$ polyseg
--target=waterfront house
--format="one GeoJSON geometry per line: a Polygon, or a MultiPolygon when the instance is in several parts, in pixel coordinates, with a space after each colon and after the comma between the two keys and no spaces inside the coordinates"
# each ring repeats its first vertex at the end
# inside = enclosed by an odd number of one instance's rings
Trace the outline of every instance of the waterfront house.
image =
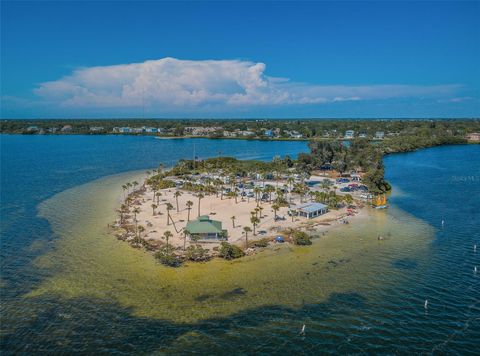
{"type": "Polygon", "coordinates": [[[380,131],[377,131],[375,134],[375,139],[383,139],[384,137],[384,132],[380,131]]]}
{"type": "Polygon", "coordinates": [[[130,133],[131,131],[132,130],[128,127],[114,127],[112,131],[114,133],[130,133]]]}
{"type": "Polygon", "coordinates": [[[150,133],[158,133],[158,128],[154,127],[146,127],[145,130],[145,132],[150,133]]]}
{"type": "Polygon", "coordinates": [[[264,136],[272,138],[273,136],[274,138],[274,134],[272,130],[268,129],[266,131],[265,129],[263,133],[264,135],[264,136]]]}
{"type": "Polygon", "coordinates": [[[354,136],[354,130],[347,130],[345,133],[345,139],[352,139],[354,136]]]}
{"type": "Polygon", "coordinates": [[[70,125],[66,125],[61,128],[61,132],[72,132],[73,130],[72,126],[70,125]]]}
{"type": "Polygon", "coordinates": [[[186,225],[185,229],[190,236],[191,240],[200,241],[212,241],[227,240],[227,230],[222,230],[222,222],[210,219],[208,215],[202,215],[204,216],[199,216],[196,220],[190,221],[186,225]]]}
{"type": "Polygon", "coordinates": [[[327,213],[328,209],[329,208],[325,205],[320,203],[309,202],[311,203],[306,203],[298,205],[290,209],[296,214],[296,215],[308,218],[313,218],[324,214],[327,213]]]}
{"type": "Polygon", "coordinates": [[[104,127],[100,126],[92,126],[94,127],[90,127],[89,129],[91,132],[95,132],[104,131],[104,127]]]}
{"type": "Polygon", "coordinates": [[[291,131],[290,133],[290,137],[295,139],[299,139],[303,138],[303,135],[297,131],[291,131]]]}
{"type": "Polygon", "coordinates": [[[467,135],[467,140],[472,141],[480,141],[480,133],[471,133],[467,135]]]}

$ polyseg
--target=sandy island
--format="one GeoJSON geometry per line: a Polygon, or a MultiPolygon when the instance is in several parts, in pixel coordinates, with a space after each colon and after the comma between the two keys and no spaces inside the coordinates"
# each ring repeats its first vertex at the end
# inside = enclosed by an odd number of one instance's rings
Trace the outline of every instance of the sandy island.
{"type": "MultiPolygon", "coordinates": [[[[350,206],[345,205],[337,210],[330,210],[325,214],[312,218],[289,215],[289,210],[297,205],[311,201],[308,195],[303,197],[292,192],[287,192],[286,196],[290,204],[279,208],[276,219],[272,207],[275,196],[275,192],[267,199],[257,199],[248,196],[247,192],[237,198],[215,193],[203,193],[204,197],[200,201],[200,207],[197,193],[179,188],[162,189],[155,192],[145,182],[141,188],[130,194],[133,198],[132,207],[124,219],[133,227],[136,221],[137,228],[141,226],[141,237],[148,250],[157,250],[165,244],[164,234],[167,230],[173,234],[169,239],[169,244],[177,250],[182,252],[184,246],[199,245],[210,250],[220,245],[221,241],[193,241],[183,233],[188,221],[196,220],[200,215],[208,215],[210,219],[220,221],[223,229],[227,230],[229,243],[234,244],[246,250],[247,254],[255,253],[255,248],[251,243],[265,238],[273,245],[277,236],[284,237],[286,244],[290,242],[289,233],[294,229],[304,231],[312,236],[321,236],[332,228],[351,223],[359,218],[367,216],[365,202],[360,199],[359,194],[353,194],[355,199],[350,206]],[[251,214],[258,206],[259,210],[258,216],[260,220],[253,235],[253,227],[250,220],[251,214]],[[249,226],[252,231],[247,234],[249,246],[246,246],[244,226],[249,226]],[[167,204],[173,206],[168,220],[167,204]],[[193,203],[190,210],[186,207],[189,200],[193,203]],[[134,208],[138,208],[136,214],[132,212],[134,208]],[[180,196],[176,196],[175,192],[180,192],[180,196]],[[162,195],[156,196],[158,192],[162,195]],[[154,210],[152,204],[156,205],[154,210]]],[[[346,183],[337,183],[334,178],[312,175],[310,181],[322,181],[329,178],[334,190],[339,192],[346,183]]],[[[280,180],[274,181],[263,180],[253,182],[259,186],[285,187],[288,182],[280,180]]],[[[135,241],[136,233],[132,231],[122,231],[116,230],[117,237],[131,242],[135,241]]],[[[309,187],[309,191],[323,191],[319,184],[309,187]]],[[[114,226],[119,227],[121,222],[117,220],[114,226]]]]}

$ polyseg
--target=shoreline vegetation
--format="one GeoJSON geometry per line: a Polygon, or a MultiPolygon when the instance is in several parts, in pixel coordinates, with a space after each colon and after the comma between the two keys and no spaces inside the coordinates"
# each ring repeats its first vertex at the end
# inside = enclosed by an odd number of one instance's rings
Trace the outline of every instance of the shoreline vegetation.
{"type": "Polygon", "coordinates": [[[470,119],[288,119],[106,119],[8,119],[0,120],[0,134],[55,135],[83,134],[96,135],[130,135],[151,136],[159,138],[200,138],[284,141],[288,140],[299,141],[314,140],[336,140],[349,141],[357,138],[379,143],[400,137],[455,137],[464,139],[471,142],[479,142],[480,118],[470,119]]]}
{"type": "Polygon", "coordinates": [[[405,137],[393,137],[378,144],[373,144],[367,140],[354,139],[347,145],[339,141],[319,140],[309,140],[310,153],[300,153],[296,159],[276,157],[271,162],[243,161],[228,157],[209,158],[202,160],[181,160],[168,171],[161,164],[158,169],[148,172],[145,181],[141,183],[136,182],[124,184],[124,202],[118,210],[118,218],[113,225],[117,238],[128,241],[132,246],[153,252],[161,263],[168,266],[179,266],[186,261],[203,262],[215,257],[233,259],[252,254],[273,245],[288,243],[296,245],[310,245],[312,240],[325,234],[326,228],[340,222],[345,224],[379,196],[385,196],[392,188],[384,177],[383,155],[411,151],[422,148],[451,144],[464,144],[468,141],[460,135],[422,135],[418,134],[405,137]],[[207,233],[214,236],[213,240],[202,238],[188,227],[195,218],[198,225],[207,224],[218,224],[218,229],[207,233]],[[302,217],[302,207],[309,204],[326,210],[302,217]]]}

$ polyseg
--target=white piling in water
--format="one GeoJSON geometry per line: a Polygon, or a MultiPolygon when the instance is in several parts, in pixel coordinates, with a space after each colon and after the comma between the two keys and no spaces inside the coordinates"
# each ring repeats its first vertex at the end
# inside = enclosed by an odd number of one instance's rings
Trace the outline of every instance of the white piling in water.
{"type": "Polygon", "coordinates": [[[305,329],[306,325],[304,324],[302,327],[300,334],[303,335],[305,335],[305,329]]]}
{"type": "Polygon", "coordinates": [[[477,271],[477,266],[475,266],[474,268],[474,272],[476,275],[477,271]]]}
{"type": "Polygon", "coordinates": [[[426,309],[428,309],[428,300],[425,300],[424,307],[426,309]]]}
{"type": "Polygon", "coordinates": [[[442,229],[444,226],[444,222],[445,224],[444,220],[441,221],[442,229]]]}
{"type": "Polygon", "coordinates": [[[473,251],[476,252],[477,245],[475,244],[473,247],[473,251]]]}

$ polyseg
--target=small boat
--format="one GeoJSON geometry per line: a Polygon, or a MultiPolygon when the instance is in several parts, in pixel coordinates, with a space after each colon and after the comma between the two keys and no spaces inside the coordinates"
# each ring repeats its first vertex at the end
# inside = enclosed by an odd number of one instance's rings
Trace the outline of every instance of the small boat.
{"type": "Polygon", "coordinates": [[[377,209],[383,209],[387,208],[387,199],[385,194],[381,194],[374,196],[372,199],[372,207],[376,208],[377,209]]]}

